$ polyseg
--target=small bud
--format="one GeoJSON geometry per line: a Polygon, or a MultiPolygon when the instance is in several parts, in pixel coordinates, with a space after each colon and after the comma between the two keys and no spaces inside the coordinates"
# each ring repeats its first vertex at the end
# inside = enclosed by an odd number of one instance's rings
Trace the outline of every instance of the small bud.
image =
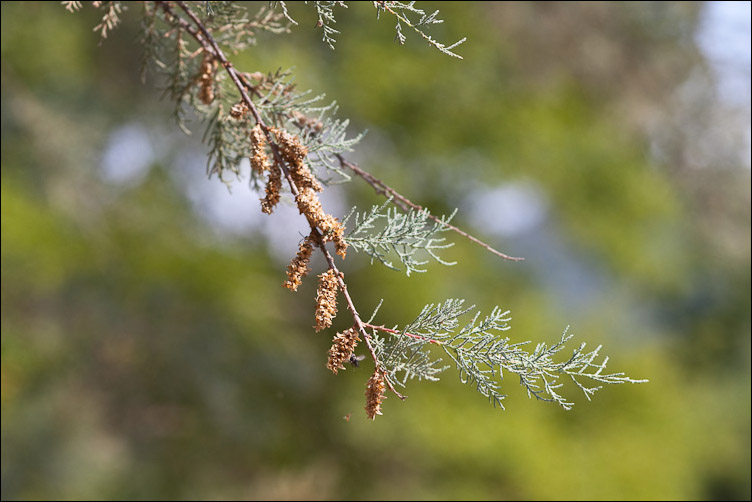
{"type": "Polygon", "coordinates": [[[242,118],[244,116],[248,113],[248,106],[243,100],[233,105],[230,110],[230,114],[233,118],[238,119],[242,118]]]}

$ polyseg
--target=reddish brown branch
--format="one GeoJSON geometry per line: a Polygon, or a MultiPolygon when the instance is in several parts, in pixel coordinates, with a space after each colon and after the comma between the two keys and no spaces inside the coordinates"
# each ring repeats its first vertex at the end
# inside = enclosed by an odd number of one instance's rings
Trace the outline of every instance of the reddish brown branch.
{"type": "Polygon", "coordinates": [[[366,327],[396,335],[401,335],[420,340],[430,343],[434,344],[443,345],[443,342],[420,335],[388,328],[382,325],[381,326],[373,325],[369,323],[363,323],[366,327]]]}
{"type": "MultiPolygon", "coordinates": [[[[256,122],[263,130],[271,147],[273,155],[280,166],[293,194],[297,196],[299,191],[290,174],[289,169],[281,155],[268,127],[264,122],[257,108],[247,93],[243,82],[240,76],[212,36],[200,20],[184,2],[180,1],[175,2],[195,24],[196,28],[192,26],[174,12],[169,2],[158,1],[157,4],[179,25],[192,35],[201,46],[220,61],[239,91],[242,99],[252,114],[256,122]]],[[[362,334],[365,343],[377,368],[381,365],[370,341],[370,336],[356,309],[345,283],[331,255],[326,248],[320,232],[314,223],[307,218],[309,224],[316,238],[317,244],[324,256],[330,269],[335,272],[339,286],[343,293],[357,329],[362,334]]],[[[385,378],[386,383],[390,390],[402,400],[406,398],[396,390],[389,379],[385,378]]]]}
{"type": "MultiPolygon", "coordinates": [[[[339,161],[341,166],[348,168],[363,179],[369,184],[379,193],[389,197],[393,197],[395,203],[406,212],[408,207],[419,211],[424,209],[422,206],[415,204],[379,179],[365,171],[355,164],[345,159],[341,154],[335,155],[339,161]]],[[[514,257],[503,253],[493,248],[489,245],[449,223],[443,221],[432,214],[428,213],[429,218],[481,246],[496,255],[504,259],[512,261],[523,261],[524,257],[514,257]]]]}

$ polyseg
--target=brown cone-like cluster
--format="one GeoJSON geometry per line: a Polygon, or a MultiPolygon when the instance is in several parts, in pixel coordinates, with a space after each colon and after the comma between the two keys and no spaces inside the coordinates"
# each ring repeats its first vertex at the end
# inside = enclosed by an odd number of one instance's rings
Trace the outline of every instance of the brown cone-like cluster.
{"type": "Polygon", "coordinates": [[[306,147],[302,145],[298,137],[293,135],[282,129],[272,128],[269,130],[273,132],[277,140],[280,154],[288,165],[290,170],[290,174],[298,189],[302,191],[303,189],[308,188],[316,192],[321,192],[323,188],[313,175],[305,161],[308,151],[306,147]]]}
{"type": "Polygon", "coordinates": [[[240,101],[232,106],[230,110],[230,114],[233,118],[237,119],[241,119],[247,114],[249,110],[248,106],[245,101],[240,101]]]}
{"type": "Polygon", "coordinates": [[[291,170],[303,164],[308,151],[306,147],[300,143],[299,138],[287,132],[286,130],[277,128],[270,128],[270,131],[274,133],[280,148],[280,152],[283,157],[290,165],[291,170]]]}
{"type": "Polygon", "coordinates": [[[324,212],[318,197],[313,189],[309,188],[303,188],[296,197],[296,201],[300,212],[305,215],[313,225],[317,227],[321,231],[323,240],[325,242],[333,241],[335,243],[336,251],[343,259],[346,257],[347,244],[344,239],[344,228],[337,218],[324,212]]]}
{"type": "Polygon", "coordinates": [[[295,292],[302,282],[302,278],[310,271],[308,264],[313,250],[313,246],[315,242],[315,238],[313,232],[303,240],[299,247],[298,252],[288,267],[287,272],[288,279],[283,284],[283,286],[295,292]]]}
{"type": "Polygon", "coordinates": [[[305,215],[311,224],[321,231],[324,242],[334,242],[337,254],[344,259],[346,256],[347,244],[344,239],[344,228],[337,218],[324,212],[316,192],[321,192],[323,188],[313,175],[305,160],[308,151],[306,147],[300,143],[299,138],[281,129],[271,128],[279,145],[280,154],[288,165],[290,169],[290,175],[299,191],[296,200],[300,213],[305,215]]]}
{"type": "Polygon", "coordinates": [[[274,165],[270,168],[270,172],[265,190],[266,195],[264,199],[261,200],[262,213],[271,214],[274,208],[280,199],[280,192],[282,187],[281,170],[275,162],[274,165]]]}
{"type": "Polygon", "coordinates": [[[250,132],[251,148],[251,156],[250,161],[252,169],[258,174],[262,174],[269,169],[269,159],[266,151],[267,141],[266,136],[260,125],[256,125],[250,132]]]}
{"type": "Polygon", "coordinates": [[[334,239],[336,253],[344,259],[346,255],[348,245],[344,238],[344,229],[337,219],[337,225],[335,234],[334,239]]]}
{"type": "Polygon", "coordinates": [[[384,395],[386,387],[383,374],[377,367],[367,383],[365,395],[366,395],[366,404],[365,408],[368,418],[374,420],[376,415],[382,415],[381,406],[382,400],[387,398],[384,395]]]}
{"type": "Polygon", "coordinates": [[[261,201],[262,213],[271,214],[274,208],[280,199],[280,193],[282,186],[282,174],[279,165],[275,162],[271,165],[267,152],[267,139],[263,130],[260,125],[256,125],[251,131],[250,135],[251,145],[251,154],[250,161],[253,171],[260,175],[267,171],[269,172],[265,190],[266,196],[261,201]]]}
{"type": "Polygon", "coordinates": [[[348,361],[353,353],[359,339],[358,331],[353,327],[351,328],[341,333],[337,333],[333,339],[332,345],[329,351],[329,356],[327,364],[327,368],[336,375],[340,369],[345,369],[344,362],[348,361]]]}
{"type": "Polygon", "coordinates": [[[207,105],[213,102],[215,96],[214,93],[214,77],[217,67],[217,61],[208,54],[206,54],[201,65],[201,72],[198,77],[199,85],[199,91],[198,95],[200,100],[207,105]]]}
{"type": "MultiPolygon", "coordinates": [[[[298,138],[282,129],[271,127],[267,131],[274,135],[279,154],[288,168],[289,174],[298,192],[295,198],[300,213],[305,215],[311,226],[312,232],[300,246],[298,253],[287,269],[288,280],[282,285],[295,292],[309,270],[307,266],[313,246],[320,232],[321,244],[331,241],[335,244],[336,253],[344,259],[346,256],[347,244],[344,239],[344,228],[337,218],[324,212],[317,194],[324,189],[316,179],[305,161],[308,151],[298,138]]],[[[266,189],[266,196],[262,201],[262,212],[271,213],[274,206],[279,202],[283,167],[275,163],[270,166],[266,151],[267,137],[258,124],[251,132],[251,142],[252,150],[251,165],[258,174],[270,171],[266,189]]],[[[336,314],[337,279],[333,271],[329,271],[321,275],[317,298],[316,323],[316,331],[328,328],[336,314]]]]}
{"type": "MultiPolygon", "coordinates": [[[[317,292],[317,306],[315,314],[316,323],[315,328],[317,332],[330,327],[337,312],[338,274],[330,269],[319,275],[319,284],[317,292]]],[[[344,276],[340,272],[340,277],[344,276]]]]}

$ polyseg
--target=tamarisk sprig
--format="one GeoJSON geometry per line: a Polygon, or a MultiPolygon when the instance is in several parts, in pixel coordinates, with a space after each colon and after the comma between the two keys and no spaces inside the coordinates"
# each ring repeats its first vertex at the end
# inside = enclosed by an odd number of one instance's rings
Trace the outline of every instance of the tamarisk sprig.
{"type": "MultiPolygon", "coordinates": [[[[393,198],[393,202],[406,212],[411,208],[417,211],[423,211],[425,208],[412,202],[382,181],[361,168],[356,164],[346,159],[340,154],[336,155],[342,167],[350,170],[362,178],[378,193],[387,197],[393,198]]],[[[486,249],[490,252],[504,259],[512,261],[523,261],[524,257],[514,257],[501,252],[495,249],[489,245],[446,221],[439,218],[427,212],[428,218],[457,233],[486,249]]]]}
{"type": "Polygon", "coordinates": [[[435,24],[443,23],[443,20],[437,18],[439,11],[437,10],[430,14],[426,14],[423,10],[416,8],[414,0],[408,3],[396,1],[375,1],[374,4],[377,9],[377,18],[381,11],[387,12],[392,15],[397,19],[396,30],[396,41],[401,44],[405,43],[406,37],[402,31],[402,24],[407,26],[417,33],[432,46],[445,54],[460,59],[464,58],[451,50],[464,43],[467,39],[463,38],[449,46],[437,41],[430,36],[426,34],[423,28],[435,24]],[[411,21],[409,18],[410,15],[420,16],[417,21],[411,21]]]}
{"type": "Polygon", "coordinates": [[[472,310],[474,306],[465,308],[462,299],[448,299],[444,303],[426,305],[418,316],[401,331],[371,324],[366,325],[375,331],[385,332],[391,336],[384,338],[374,335],[374,342],[385,376],[403,386],[409,378],[438,380],[437,375],[447,369],[428,349],[432,345],[439,346],[455,364],[462,382],[472,385],[494,405],[503,408],[502,400],[507,396],[499,392],[504,370],[517,375],[521,385],[525,387],[529,397],[556,403],[566,410],[572,409],[573,403],[557,392],[562,386],[558,379],[566,375],[589,399],[602,385],[588,386],[582,381],[589,380],[603,384],[644,383],[648,380],[633,379],[622,373],[605,373],[608,356],[600,364],[596,362],[601,346],[590,352],[585,351],[585,342],[576,348],[568,359],[557,363],[553,358],[573,336],[566,329],[558,342],[550,346],[540,342],[532,352],[527,352],[522,347],[530,342],[513,343],[497,334],[509,330],[509,312],[495,307],[489,315],[481,319],[478,311],[471,321],[458,330],[460,317],[472,310]]]}
{"type": "MultiPolygon", "coordinates": [[[[435,251],[451,246],[433,235],[450,229],[505,259],[521,260],[501,253],[449,223],[453,216],[437,218],[342,156],[362,137],[346,138],[347,121],[332,118],[336,105],[319,106],[322,96],[311,97],[297,92],[287,73],[267,74],[238,72],[220,46],[226,43],[231,51],[254,43],[252,30],[263,29],[276,33],[286,31],[279,22],[284,17],[294,23],[282,1],[283,14],[261,13],[248,22],[231,3],[205,3],[208,17],[204,22],[185,1],[144,2],[144,43],[157,45],[164,39],[176,42],[175,49],[167,64],[160,60],[165,53],[152,46],[147,52],[170,77],[167,93],[176,103],[176,115],[181,125],[184,106],[208,120],[206,140],[211,147],[209,173],[221,176],[227,169],[238,174],[240,158],[250,158],[253,183],[266,182],[265,194],[260,209],[270,215],[279,201],[284,179],[310,229],[287,269],[285,287],[295,292],[310,270],[309,262],[314,249],[321,251],[328,269],[319,275],[314,328],[318,331],[330,328],[338,310],[337,299],[341,292],[353,320],[351,328],[334,336],[326,367],[336,374],[352,356],[358,342],[363,341],[375,367],[366,385],[366,414],[371,420],[382,413],[381,406],[387,389],[402,399],[394,384],[404,387],[408,379],[438,380],[438,374],[447,369],[429,348],[437,345],[455,364],[463,382],[471,383],[496,406],[504,398],[499,389],[504,370],[516,374],[530,397],[556,402],[567,410],[573,405],[558,393],[558,378],[566,374],[589,398],[599,387],[589,387],[582,383],[584,378],[600,383],[641,383],[620,373],[604,374],[607,358],[600,365],[594,362],[601,347],[585,353],[583,343],[568,360],[556,363],[553,358],[571,337],[565,330],[560,341],[550,347],[540,343],[531,354],[496,333],[509,329],[507,313],[497,307],[481,321],[478,314],[458,332],[458,318],[473,308],[463,308],[463,300],[449,300],[439,305],[427,305],[414,321],[401,330],[372,324],[375,314],[366,322],[360,317],[343,277],[326,245],[330,241],[340,259],[346,259],[348,247],[368,253],[374,259],[394,268],[386,254],[394,250],[408,273],[423,271],[413,253],[423,250],[440,263],[450,266],[435,251]],[[317,175],[315,165],[348,178],[352,171],[390,200],[356,216],[353,230],[345,237],[345,222],[325,212],[318,197],[328,182],[317,175]],[[377,220],[386,223],[381,231],[373,233],[377,220]],[[403,211],[383,210],[392,202],[403,211]],[[196,41],[197,49],[189,49],[188,37],[196,41]],[[167,23],[167,29],[161,32],[156,21],[167,23]]],[[[399,41],[404,42],[400,22],[410,26],[441,51],[459,58],[450,50],[465,40],[446,48],[423,33],[421,27],[442,21],[414,7],[414,2],[375,2],[377,9],[396,15],[399,41]],[[407,14],[421,15],[417,22],[409,21],[407,14]]],[[[343,2],[314,2],[320,17],[323,8],[327,24],[332,7],[343,2]]],[[[108,2],[109,12],[119,12],[119,2],[108,2]]],[[[66,2],[70,12],[81,8],[78,2],[66,2]]],[[[325,35],[336,32],[324,27],[325,35]]]]}
{"type": "MultiPolygon", "coordinates": [[[[392,198],[380,206],[373,206],[369,212],[355,213],[353,229],[345,236],[346,243],[357,251],[363,251],[371,257],[371,263],[375,260],[394,270],[400,270],[387,258],[392,250],[405,267],[407,277],[413,272],[425,272],[424,266],[429,260],[419,260],[414,257],[418,251],[422,251],[441,264],[451,266],[457,263],[445,261],[437,255],[437,251],[453,246],[453,243],[444,243],[444,238],[435,237],[438,233],[446,231],[446,225],[455,214],[432,223],[428,222],[430,214],[427,210],[416,211],[412,209],[403,214],[395,208],[386,209],[392,198]],[[383,222],[381,229],[375,233],[377,222],[383,222]]],[[[343,219],[343,224],[347,223],[354,210],[343,219]]]]}

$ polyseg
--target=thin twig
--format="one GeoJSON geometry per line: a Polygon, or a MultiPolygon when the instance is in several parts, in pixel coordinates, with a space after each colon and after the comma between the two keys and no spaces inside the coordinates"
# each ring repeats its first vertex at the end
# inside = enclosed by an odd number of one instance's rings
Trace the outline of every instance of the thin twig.
{"type": "MultiPolygon", "coordinates": [[[[348,168],[362,178],[369,184],[379,193],[384,195],[393,197],[394,203],[398,205],[402,210],[407,211],[407,206],[419,211],[425,208],[412,202],[382,181],[362,169],[356,164],[347,160],[340,154],[335,154],[341,166],[348,168]]],[[[523,261],[524,257],[514,257],[503,253],[493,248],[489,245],[449,223],[442,220],[428,212],[428,218],[463,236],[486,249],[492,253],[504,259],[512,261],[523,261]]]]}
{"type": "Polygon", "coordinates": [[[407,332],[402,332],[398,330],[387,328],[382,325],[379,326],[368,323],[363,323],[366,327],[396,335],[403,335],[412,338],[424,341],[428,343],[442,345],[445,343],[438,340],[432,339],[424,336],[411,333],[407,332]]]}

